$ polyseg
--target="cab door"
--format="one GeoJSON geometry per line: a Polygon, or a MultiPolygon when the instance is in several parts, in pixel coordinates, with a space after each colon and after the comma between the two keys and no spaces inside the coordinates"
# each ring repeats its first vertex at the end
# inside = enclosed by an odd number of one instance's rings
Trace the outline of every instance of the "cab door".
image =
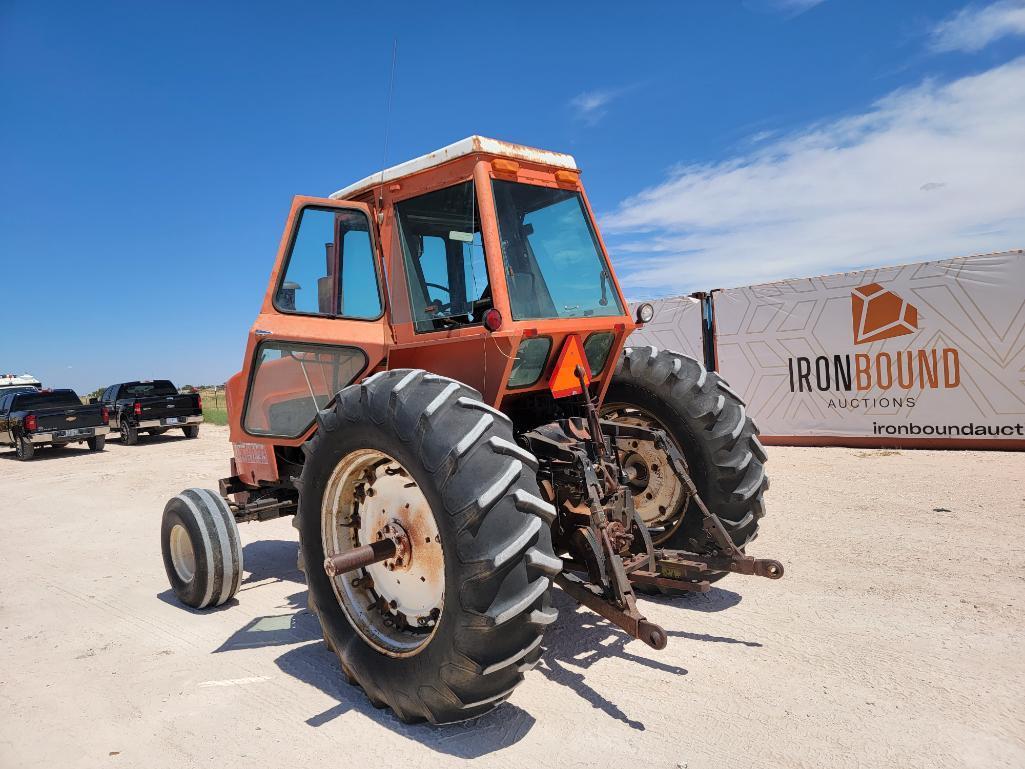
{"type": "Polygon", "coordinates": [[[366,204],[321,198],[297,197],[293,203],[263,306],[251,330],[241,380],[245,386],[239,417],[232,416],[232,440],[236,445],[236,463],[243,478],[247,467],[259,480],[273,479],[277,473],[270,467],[253,468],[255,464],[274,465],[273,455],[260,449],[260,445],[299,445],[313,432],[317,411],[328,406],[337,392],[383,363],[389,338],[380,257],[374,219],[366,204]]]}

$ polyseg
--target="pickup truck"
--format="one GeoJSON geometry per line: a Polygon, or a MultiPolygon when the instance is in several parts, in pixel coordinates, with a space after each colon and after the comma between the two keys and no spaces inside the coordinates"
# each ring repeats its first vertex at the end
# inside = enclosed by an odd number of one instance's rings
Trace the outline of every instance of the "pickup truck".
{"type": "Polygon", "coordinates": [[[45,445],[62,447],[70,443],[87,442],[90,450],[100,451],[104,448],[106,435],[109,431],[109,414],[106,408],[98,404],[83,405],[76,393],[69,389],[45,390],[26,389],[0,393],[0,445],[14,446],[18,460],[31,460],[37,449],[45,445]]]}
{"type": "Polygon", "coordinates": [[[169,380],[145,380],[110,385],[96,401],[109,410],[112,429],[119,430],[121,442],[126,445],[136,445],[140,431],[144,431],[157,436],[174,428],[181,428],[187,438],[196,438],[203,420],[201,395],[197,394],[179,394],[177,389],[169,380]]]}

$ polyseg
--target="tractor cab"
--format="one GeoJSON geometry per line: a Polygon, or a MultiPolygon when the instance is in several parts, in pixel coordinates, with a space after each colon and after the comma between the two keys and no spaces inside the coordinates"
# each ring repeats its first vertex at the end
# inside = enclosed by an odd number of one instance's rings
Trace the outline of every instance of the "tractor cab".
{"type": "Polygon", "coordinates": [[[368,177],[325,198],[297,197],[293,202],[263,305],[249,335],[245,367],[227,386],[237,468],[254,481],[276,481],[278,460],[310,438],[317,412],[343,387],[375,372],[395,368],[418,368],[466,383],[483,393],[485,402],[523,421],[544,421],[558,408],[554,401],[580,389],[564,370],[561,385],[551,387],[557,361],[568,344],[572,360],[583,358],[591,396],[600,401],[627,335],[636,327],[622,295],[571,156],[475,136],[368,177]]]}

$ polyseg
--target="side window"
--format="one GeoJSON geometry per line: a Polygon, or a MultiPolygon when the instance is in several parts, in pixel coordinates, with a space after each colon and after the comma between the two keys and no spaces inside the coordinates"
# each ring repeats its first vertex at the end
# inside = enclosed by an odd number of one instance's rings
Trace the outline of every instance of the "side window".
{"type": "Polygon", "coordinates": [[[381,316],[382,309],[370,235],[369,219],[360,211],[306,207],[301,211],[286,264],[286,271],[274,297],[274,305],[279,311],[361,319],[375,319],[381,316]]]}
{"type": "Polygon", "coordinates": [[[330,346],[292,342],[272,341],[261,344],[257,351],[245,406],[243,423],[245,431],[251,434],[293,438],[298,437],[312,425],[318,410],[325,408],[337,392],[352,382],[366,366],[367,358],[360,348],[330,346]]]}

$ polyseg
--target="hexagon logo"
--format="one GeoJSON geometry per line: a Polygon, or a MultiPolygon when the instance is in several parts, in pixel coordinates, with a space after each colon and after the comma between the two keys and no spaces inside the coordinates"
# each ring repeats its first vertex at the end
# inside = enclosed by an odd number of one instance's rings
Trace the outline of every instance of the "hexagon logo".
{"type": "Polygon", "coordinates": [[[851,297],[852,303],[853,337],[855,344],[864,344],[912,333],[918,330],[918,309],[892,291],[886,289],[876,282],[853,289],[851,297]]]}

